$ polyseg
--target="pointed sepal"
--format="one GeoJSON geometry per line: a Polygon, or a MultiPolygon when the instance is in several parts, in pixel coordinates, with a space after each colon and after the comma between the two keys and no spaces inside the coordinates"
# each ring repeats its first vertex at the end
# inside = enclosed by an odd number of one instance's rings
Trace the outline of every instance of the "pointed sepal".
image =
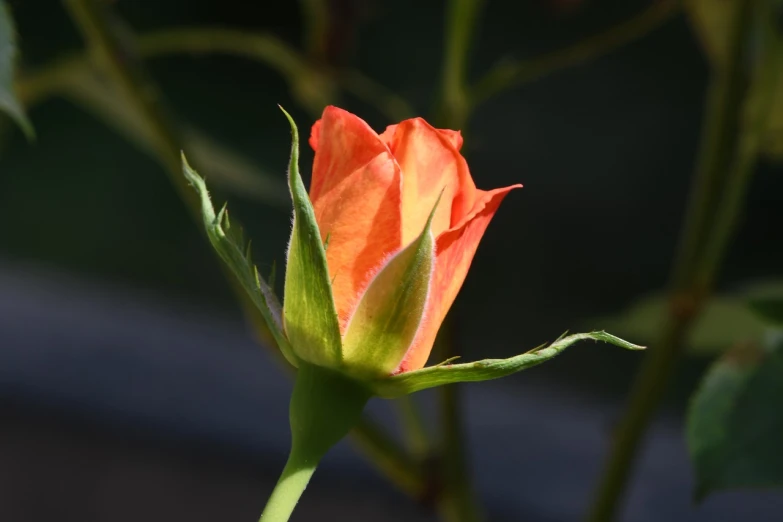
{"type": "Polygon", "coordinates": [[[464,382],[476,382],[500,378],[535,366],[553,358],[570,346],[581,340],[603,341],[629,350],[641,350],[645,347],[636,345],[602,331],[566,336],[547,346],[534,349],[527,353],[506,359],[488,359],[471,363],[438,365],[374,380],[369,385],[373,392],[382,397],[391,398],[442,385],[464,382]]]}
{"type": "Polygon", "coordinates": [[[349,319],[343,338],[343,355],[346,371],[365,377],[374,377],[391,374],[398,365],[413,342],[423,320],[435,262],[435,240],[431,230],[432,221],[439,199],[435,204],[422,232],[413,242],[386,261],[370,282],[349,319]]]}
{"type": "Polygon", "coordinates": [[[342,363],[341,338],[324,248],[313,208],[303,182],[298,168],[299,144],[298,128],[290,115],[281,107],[291,126],[292,143],[288,174],[288,180],[294,208],[293,230],[289,244],[285,278],[283,317],[285,330],[294,352],[298,357],[316,365],[338,369],[342,363]]]}
{"type": "Polygon", "coordinates": [[[288,362],[297,367],[298,363],[283,329],[281,306],[273,290],[259,274],[251,260],[240,228],[231,224],[225,204],[216,216],[205,182],[197,172],[191,168],[183,153],[182,160],[184,174],[199,196],[205,229],[210,242],[223,261],[232,271],[256,307],[261,313],[276,343],[288,362]]]}

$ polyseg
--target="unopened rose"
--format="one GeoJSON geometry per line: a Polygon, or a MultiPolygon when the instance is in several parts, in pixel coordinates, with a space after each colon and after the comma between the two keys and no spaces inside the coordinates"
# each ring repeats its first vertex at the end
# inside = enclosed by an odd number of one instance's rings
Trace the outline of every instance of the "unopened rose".
{"type": "MultiPolygon", "coordinates": [[[[327,107],[312,129],[310,144],[316,152],[309,194],[322,240],[327,245],[326,256],[333,297],[343,340],[343,365],[358,365],[374,373],[396,374],[422,368],[426,363],[439,328],[462,285],[479,243],[490,221],[507,193],[520,185],[485,191],[476,188],[464,158],[460,153],[462,138],[459,131],[436,129],[420,118],[406,120],[378,134],[359,117],[337,107],[327,107]],[[400,274],[389,274],[384,279],[384,270],[400,272],[410,262],[401,259],[394,268],[394,258],[420,237],[439,197],[430,228],[432,243],[427,259],[420,259],[417,269],[428,273],[413,274],[415,287],[411,291],[426,294],[398,297],[400,274]],[[410,303],[402,317],[382,311],[384,299],[407,298],[410,303]],[[381,340],[362,337],[362,332],[383,330],[395,337],[382,351],[368,355],[381,340]],[[381,285],[372,296],[366,295],[372,284],[381,285]]],[[[305,359],[319,359],[307,353],[308,347],[292,347],[305,359]]]]}

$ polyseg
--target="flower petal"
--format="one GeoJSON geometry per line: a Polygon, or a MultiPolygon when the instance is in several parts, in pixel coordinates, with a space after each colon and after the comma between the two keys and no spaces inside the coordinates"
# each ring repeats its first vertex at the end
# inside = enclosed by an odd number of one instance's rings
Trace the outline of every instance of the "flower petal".
{"type": "MultiPolygon", "coordinates": [[[[439,132],[446,138],[457,151],[461,150],[463,143],[463,139],[460,131],[456,131],[448,129],[435,129],[439,132]]],[[[380,134],[380,137],[385,143],[390,144],[398,125],[394,124],[388,126],[382,134],[380,134]]],[[[316,148],[314,144],[311,137],[311,145],[316,148]]]]}
{"type": "Polygon", "coordinates": [[[474,207],[458,226],[442,233],[436,240],[436,253],[437,259],[424,321],[420,328],[415,341],[404,357],[395,373],[407,372],[421,368],[426,364],[440,326],[458,293],[463,283],[480,241],[488,225],[506,194],[521,185],[514,186],[493,190],[488,192],[477,190],[477,199],[474,207]]]}
{"type": "Polygon", "coordinates": [[[457,131],[446,129],[437,129],[443,136],[447,138],[456,151],[460,151],[463,144],[463,139],[461,133],[458,129],[457,131]]]}
{"type": "Polygon", "coordinates": [[[436,236],[461,220],[474,205],[476,190],[465,161],[457,147],[461,142],[461,135],[454,131],[443,131],[436,129],[420,118],[406,120],[395,126],[390,126],[380,137],[386,142],[402,170],[402,243],[407,244],[419,234],[435,201],[443,191],[442,199],[434,219],[432,229],[436,236]]]}
{"type": "Polygon", "coordinates": [[[331,106],[326,108],[321,119],[313,127],[310,144],[316,149],[310,195],[323,242],[329,241],[326,254],[336,308],[341,322],[341,329],[372,273],[390,254],[401,248],[400,185],[400,169],[387,147],[374,131],[362,120],[349,112],[331,106]]]}

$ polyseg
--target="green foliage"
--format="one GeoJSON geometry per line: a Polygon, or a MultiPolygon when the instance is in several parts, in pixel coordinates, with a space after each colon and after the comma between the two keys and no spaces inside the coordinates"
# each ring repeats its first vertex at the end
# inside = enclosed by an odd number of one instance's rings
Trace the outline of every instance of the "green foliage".
{"type": "MultiPolygon", "coordinates": [[[[689,333],[686,342],[687,349],[693,354],[704,355],[719,353],[735,343],[760,339],[766,330],[766,323],[749,310],[744,298],[739,296],[713,296],[706,304],[689,333]]],[[[591,324],[601,328],[613,330],[624,336],[631,337],[650,344],[659,337],[662,325],[668,313],[668,300],[664,294],[653,294],[638,301],[618,315],[592,320],[591,324]]]]}
{"type": "Polygon", "coordinates": [[[26,116],[23,108],[16,96],[14,90],[14,67],[17,54],[17,49],[15,29],[9,8],[4,1],[0,0],[0,111],[4,111],[13,118],[29,138],[34,136],[33,128],[26,116]]]}
{"type": "Polygon", "coordinates": [[[338,319],[334,303],[324,247],[311,203],[300,174],[298,165],[299,147],[298,129],[290,115],[283,110],[290,123],[292,135],[292,144],[288,175],[294,210],[293,228],[288,251],[285,279],[284,307],[283,312],[285,329],[293,349],[298,357],[314,364],[337,369],[342,363],[341,340],[338,319]]]}
{"type": "Polygon", "coordinates": [[[438,204],[437,201],[423,230],[418,238],[388,261],[373,279],[361,298],[346,330],[343,342],[343,355],[347,366],[358,372],[375,376],[388,375],[393,372],[414,340],[424,315],[435,257],[435,240],[431,231],[432,219],[438,204]]]}
{"type": "Polygon", "coordinates": [[[709,371],[693,399],[687,421],[687,438],[697,480],[695,495],[698,499],[720,490],[759,487],[783,487],[783,452],[779,451],[783,437],[783,335],[779,332],[770,332],[764,345],[739,345],[724,355],[709,371]]]}
{"type": "Polygon", "coordinates": [[[200,200],[205,229],[210,242],[221,258],[229,267],[262,315],[272,335],[285,358],[294,366],[299,366],[284,332],[281,306],[271,286],[266,283],[251,260],[249,245],[246,245],[241,229],[231,225],[226,206],[216,215],[204,181],[189,165],[183,155],[183,171],[185,176],[198,193],[200,200]]]}
{"type": "Polygon", "coordinates": [[[391,398],[442,385],[463,382],[476,382],[500,378],[532,367],[552,359],[573,344],[581,340],[603,341],[626,349],[639,350],[644,348],[602,331],[578,334],[562,337],[550,345],[534,349],[524,354],[505,359],[487,359],[471,363],[457,364],[442,364],[373,381],[370,385],[372,390],[379,396],[391,398]]]}

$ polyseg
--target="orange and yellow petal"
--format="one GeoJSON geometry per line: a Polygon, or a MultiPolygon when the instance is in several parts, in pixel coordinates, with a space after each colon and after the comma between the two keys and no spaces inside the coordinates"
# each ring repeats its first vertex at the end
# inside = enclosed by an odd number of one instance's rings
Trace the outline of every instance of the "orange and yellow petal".
{"type": "Polygon", "coordinates": [[[474,204],[476,190],[465,161],[456,146],[461,144],[461,135],[454,131],[443,131],[436,129],[420,118],[414,118],[389,127],[381,136],[398,162],[402,171],[402,241],[405,245],[419,235],[439,195],[444,192],[433,220],[432,230],[436,235],[450,228],[456,220],[461,219],[474,204]]]}

